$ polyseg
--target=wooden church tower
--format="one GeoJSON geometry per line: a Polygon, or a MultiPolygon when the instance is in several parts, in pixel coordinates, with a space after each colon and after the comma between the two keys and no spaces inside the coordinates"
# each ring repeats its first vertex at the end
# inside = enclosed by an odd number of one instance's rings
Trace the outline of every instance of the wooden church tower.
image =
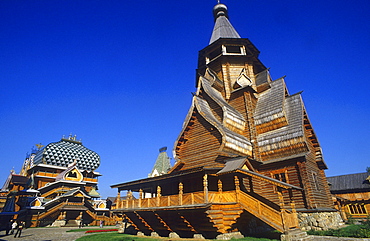
{"type": "Polygon", "coordinates": [[[246,235],[270,228],[284,232],[301,227],[299,214],[311,215],[324,212],[327,216],[337,215],[332,202],[329,188],[324,171],[327,167],[322,156],[322,151],[305,109],[300,93],[290,95],[283,78],[272,80],[268,70],[258,58],[259,52],[249,39],[241,38],[229,21],[227,7],[223,4],[217,4],[213,10],[215,24],[209,45],[199,52],[196,85],[197,89],[180,133],[175,143],[173,152],[176,163],[168,173],[161,176],[121,184],[113,185],[119,191],[138,192],[139,199],[123,201],[117,205],[116,214],[121,215],[133,225],[135,229],[148,235],[154,231],[163,237],[175,233],[182,237],[192,237],[197,234],[210,239],[231,232],[246,235]],[[152,198],[145,198],[147,193],[151,194],[152,198]]]}

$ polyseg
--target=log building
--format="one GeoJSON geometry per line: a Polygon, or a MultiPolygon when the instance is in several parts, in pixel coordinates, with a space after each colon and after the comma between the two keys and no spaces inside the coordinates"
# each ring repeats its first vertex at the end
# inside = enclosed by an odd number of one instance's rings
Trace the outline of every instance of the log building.
{"type": "Polygon", "coordinates": [[[323,159],[321,147],[310,121],[300,93],[290,94],[283,77],[273,81],[268,70],[259,59],[259,51],[249,39],[241,38],[228,19],[227,7],[223,4],[217,4],[213,10],[215,23],[211,38],[208,46],[199,51],[196,85],[196,91],[193,95],[192,102],[181,131],[174,145],[173,153],[176,163],[167,174],[110,186],[118,189],[118,198],[121,191],[127,191],[129,199],[116,204],[115,214],[120,215],[132,225],[136,231],[149,235],[157,234],[161,236],[177,235],[181,237],[201,236],[207,238],[238,232],[243,235],[247,235],[273,229],[284,232],[302,227],[300,215],[314,217],[318,212],[328,218],[339,217],[334,207],[324,170],[328,168],[323,159]],[[133,191],[138,193],[138,199],[130,199],[133,191]]]}
{"type": "Polygon", "coordinates": [[[344,220],[352,219],[365,220],[369,217],[370,213],[370,172],[365,172],[363,173],[359,173],[328,177],[331,192],[335,200],[335,205],[338,210],[340,210],[342,216],[344,220]]]}

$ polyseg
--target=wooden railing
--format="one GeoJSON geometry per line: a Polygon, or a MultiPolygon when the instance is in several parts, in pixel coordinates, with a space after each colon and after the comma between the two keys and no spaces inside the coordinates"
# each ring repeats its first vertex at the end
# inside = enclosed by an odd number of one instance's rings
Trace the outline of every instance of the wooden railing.
{"type": "Polygon", "coordinates": [[[47,192],[42,194],[42,197],[47,197],[51,194],[57,192],[61,190],[65,192],[66,192],[70,189],[69,188],[63,187],[58,187],[60,188],[53,189],[47,192]]]}
{"type": "Polygon", "coordinates": [[[281,211],[273,208],[251,196],[243,192],[240,192],[238,196],[239,196],[239,202],[242,206],[242,207],[255,216],[262,219],[263,220],[272,226],[280,231],[283,229],[283,219],[281,211]]]}
{"type": "MultiPolygon", "coordinates": [[[[162,207],[173,206],[190,205],[208,203],[210,201],[213,202],[218,202],[215,200],[220,200],[219,194],[216,192],[209,192],[207,196],[209,201],[207,202],[205,202],[205,198],[204,192],[196,192],[194,193],[187,193],[180,195],[179,193],[178,195],[160,196],[149,198],[130,199],[126,200],[117,201],[116,209],[124,209],[141,208],[162,207]]],[[[235,197],[233,201],[235,202],[235,197]]],[[[229,192],[232,193],[232,191],[229,192]]]]}
{"type": "Polygon", "coordinates": [[[42,214],[38,217],[38,220],[40,220],[53,213],[59,209],[60,208],[66,205],[65,204],[63,201],[63,203],[59,203],[59,204],[50,209],[46,212],[42,214]]]}
{"type": "Polygon", "coordinates": [[[294,202],[291,201],[291,205],[290,210],[286,209],[285,210],[283,197],[282,193],[278,192],[279,204],[276,204],[277,208],[274,208],[268,204],[240,190],[239,179],[236,175],[235,178],[235,190],[229,191],[222,191],[222,181],[218,181],[218,191],[208,191],[208,184],[207,175],[204,175],[203,182],[204,189],[205,190],[191,193],[183,193],[183,187],[182,183],[179,183],[179,193],[174,195],[161,196],[161,186],[157,187],[156,197],[144,198],[143,191],[140,190],[139,195],[139,199],[134,199],[131,192],[128,192],[126,200],[121,200],[120,193],[117,197],[117,202],[115,208],[119,210],[154,208],[189,205],[210,204],[213,206],[226,205],[224,204],[231,205],[235,204],[239,205],[240,209],[247,211],[256,217],[259,218],[276,229],[283,232],[283,231],[298,227],[298,221],[295,209],[294,202]]]}
{"type": "Polygon", "coordinates": [[[59,174],[57,173],[55,173],[47,172],[39,171],[34,175],[37,175],[49,177],[55,177],[59,174]]]}
{"type": "Polygon", "coordinates": [[[84,203],[80,202],[67,202],[64,204],[68,205],[75,206],[84,206],[84,203]]]}
{"type": "Polygon", "coordinates": [[[96,182],[97,184],[98,180],[95,178],[91,178],[85,177],[84,176],[83,181],[92,182],[96,182]]]}

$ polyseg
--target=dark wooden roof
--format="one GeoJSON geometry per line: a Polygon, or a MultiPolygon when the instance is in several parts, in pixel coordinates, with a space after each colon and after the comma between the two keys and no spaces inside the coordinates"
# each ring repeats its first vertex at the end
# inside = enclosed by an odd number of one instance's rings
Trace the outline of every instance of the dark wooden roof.
{"type": "Polygon", "coordinates": [[[370,184],[368,180],[367,179],[370,175],[369,173],[365,172],[366,173],[361,173],[344,175],[329,177],[327,177],[328,183],[329,181],[331,191],[344,191],[349,190],[347,191],[356,190],[363,190],[370,191],[370,184]]]}
{"type": "Polygon", "coordinates": [[[218,169],[206,168],[201,167],[197,167],[197,168],[188,169],[173,173],[166,174],[154,177],[141,179],[124,183],[114,184],[116,185],[111,185],[111,188],[116,188],[120,191],[124,190],[139,191],[139,189],[144,189],[142,190],[146,191],[148,190],[144,188],[156,187],[158,185],[167,184],[172,180],[176,180],[185,176],[189,177],[191,174],[203,175],[204,172],[210,172],[215,173],[220,170],[218,169]]]}

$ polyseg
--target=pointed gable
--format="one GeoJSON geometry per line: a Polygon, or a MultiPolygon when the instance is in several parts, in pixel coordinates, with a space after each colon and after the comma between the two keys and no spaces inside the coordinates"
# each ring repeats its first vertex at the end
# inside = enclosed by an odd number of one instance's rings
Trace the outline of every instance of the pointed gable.
{"type": "Polygon", "coordinates": [[[83,176],[81,172],[80,172],[76,166],[76,162],[73,163],[73,164],[69,166],[66,170],[61,173],[56,177],[56,181],[63,180],[71,181],[82,182],[83,180],[83,176]]]}
{"type": "Polygon", "coordinates": [[[238,158],[234,158],[226,160],[225,167],[218,172],[216,173],[218,174],[230,172],[234,171],[238,169],[243,169],[248,170],[251,168],[247,167],[251,165],[248,163],[248,159],[245,157],[236,157],[238,158]]]}

